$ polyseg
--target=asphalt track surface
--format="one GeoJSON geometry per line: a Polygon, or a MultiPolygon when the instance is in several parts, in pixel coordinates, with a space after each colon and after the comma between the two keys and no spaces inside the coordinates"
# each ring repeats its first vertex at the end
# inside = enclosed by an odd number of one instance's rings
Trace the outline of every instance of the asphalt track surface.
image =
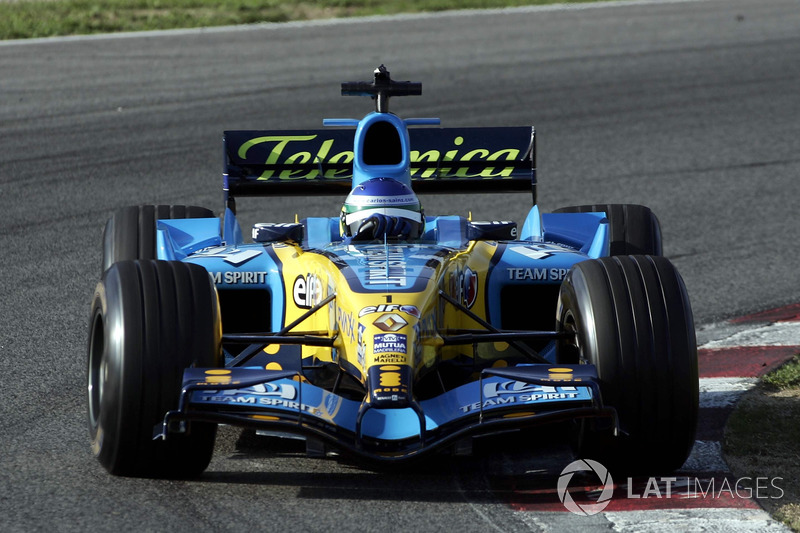
{"type": "MultiPolygon", "coordinates": [[[[100,274],[100,239],[103,223],[115,207],[144,203],[195,204],[221,208],[221,133],[222,129],[316,128],[324,117],[359,117],[369,109],[366,100],[338,97],[338,82],[368,78],[373,67],[385,62],[396,78],[423,81],[425,96],[393,100],[393,110],[404,116],[439,116],[445,126],[536,125],[539,138],[540,205],[545,211],[570,204],[612,202],[648,204],[661,218],[666,252],[685,277],[698,325],[800,301],[797,200],[800,195],[800,11],[795,0],[736,1],[725,0],[444,15],[165,34],[0,44],[0,421],[0,527],[3,531],[168,530],[228,531],[248,529],[308,531],[514,531],[609,528],[601,515],[589,518],[563,513],[542,513],[523,520],[504,503],[502,480],[521,475],[555,476],[565,464],[547,462],[549,435],[538,436],[542,459],[530,459],[523,450],[483,454],[472,460],[439,459],[410,470],[376,472],[331,460],[307,459],[293,443],[278,443],[224,428],[209,472],[199,481],[140,480],[109,477],[91,456],[85,420],[84,371],[89,299],[100,274]]],[[[522,221],[531,198],[488,195],[459,199],[423,198],[427,211],[522,221]]],[[[338,212],[341,198],[274,199],[241,205],[246,221],[279,221],[338,212]]]]}

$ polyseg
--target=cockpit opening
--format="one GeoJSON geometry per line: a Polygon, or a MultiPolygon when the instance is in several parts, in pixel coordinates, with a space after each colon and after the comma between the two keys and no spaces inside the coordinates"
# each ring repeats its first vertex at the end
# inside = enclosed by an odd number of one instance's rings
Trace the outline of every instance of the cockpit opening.
{"type": "Polygon", "coordinates": [[[363,153],[363,160],[366,165],[399,165],[402,161],[402,146],[400,136],[395,126],[389,122],[381,121],[377,121],[371,125],[364,136],[363,153]]]}

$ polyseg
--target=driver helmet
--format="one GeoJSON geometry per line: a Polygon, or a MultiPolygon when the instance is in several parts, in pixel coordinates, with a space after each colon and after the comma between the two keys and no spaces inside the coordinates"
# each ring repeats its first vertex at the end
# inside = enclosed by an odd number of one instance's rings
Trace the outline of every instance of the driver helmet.
{"type": "MultiPolygon", "coordinates": [[[[348,237],[356,236],[362,223],[375,214],[393,218],[408,224],[411,229],[405,236],[410,240],[419,238],[424,230],[424,215],[420,201],[411,188],[396,180],[389,178],[374,178],[365,181],[355,187],[348,195],[343,206],[341,214],[341,223],[343,234],[348,237]]],[[[398,236],[387,232],[386,237],[398,236]]]]}

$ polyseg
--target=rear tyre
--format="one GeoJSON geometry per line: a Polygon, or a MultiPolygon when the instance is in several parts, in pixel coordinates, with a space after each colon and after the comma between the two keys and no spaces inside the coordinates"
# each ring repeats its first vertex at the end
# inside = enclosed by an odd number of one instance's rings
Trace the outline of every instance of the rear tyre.
{"type": "Polygon", "coordinates": [[[610,255],[662,255],[662,239],[660,223],[657,217],[648,207],[632,204],[598,204],[566,207],[555,210],[554,213],[570,213],[605,212],[609,221],[610,239],[610,255]]]}
{"type": "Polygon", "coordinates": [[[691,309],[684,284],[676,269],[666,258],[650,256],[606,257],[578,263],[569,272],[561,287],[557,311],[557,328],[569,334],[558,346],[558,360],[563,363],[585,363],[596,365],[603,403],[618,410],[621,434],[615,437],[604,421],[584,421],[576,442],[579,457],[595,459],[613,470],[630,474],[653,474],[673,471],[683,465],[694,443],[698,406],[698,378],[696,341],[691,309]]]}
{"type": "Polygon", "coordinates": [[[157,219],[214,218],[213,212],[207,208],[194,206],[172,205],[143,205],[123,207],[117,210],[107,222],[104,230],[103,243],[103,258],[102,271],[107,270],[114,262],[126,260],[143,259],[156,259],[156,233],[157,219]]]}
{"type": "Polygon", "coordinates": [[[92,304],[87,371],[88,421],[94,455],[111,474],[129,476],[184,477],[200,475],[207,466],[213,452],[217,424],[191,423],[186,434],[175,435],[167,440],[153,441],[154,426],[163,421],[166,411],[177,408],[184,368],[191,367],[222,367],[220,318],[216,290],[206,270],[199,266],[185,263],[160,261],[122,261],[114,264],[106,271],[96,289],[92,304]]]}

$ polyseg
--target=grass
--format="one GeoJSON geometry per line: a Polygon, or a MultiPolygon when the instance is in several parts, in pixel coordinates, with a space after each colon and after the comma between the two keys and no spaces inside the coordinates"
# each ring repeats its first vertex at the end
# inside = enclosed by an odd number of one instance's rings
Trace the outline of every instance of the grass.
{"type": "Polygon", "coordinates": [[[800,356],[795,356],[791,361],[777,369],[763,378],[763,382],[770,388],[774,390],[784,390],[796,388],[800,387],[800,356]]]}
{"type": "Polygon", "coordinates": [[[188,28],[357,16],[439,11],[456,9],[493,8],[561,3],[583,3],[597,0],[296,0],[292,1],[280,0],[16,0],[6,1],[0,0],[0,39],[19,39],[84,34],[188,28]]]}
{"type": "Polygon", "coordinates": [[[795,531],[800,531],[800,356],[796,356],[793,360],[764,377],[759,384],[739,401],[727,424],[723,448],[726,460],[736,478],[748,477],[783,478],[776,483],[782,490],[782,494],[774,490],[771,497],[757,499],[759,503],[775,518],[783,522],[795,531]]]}

